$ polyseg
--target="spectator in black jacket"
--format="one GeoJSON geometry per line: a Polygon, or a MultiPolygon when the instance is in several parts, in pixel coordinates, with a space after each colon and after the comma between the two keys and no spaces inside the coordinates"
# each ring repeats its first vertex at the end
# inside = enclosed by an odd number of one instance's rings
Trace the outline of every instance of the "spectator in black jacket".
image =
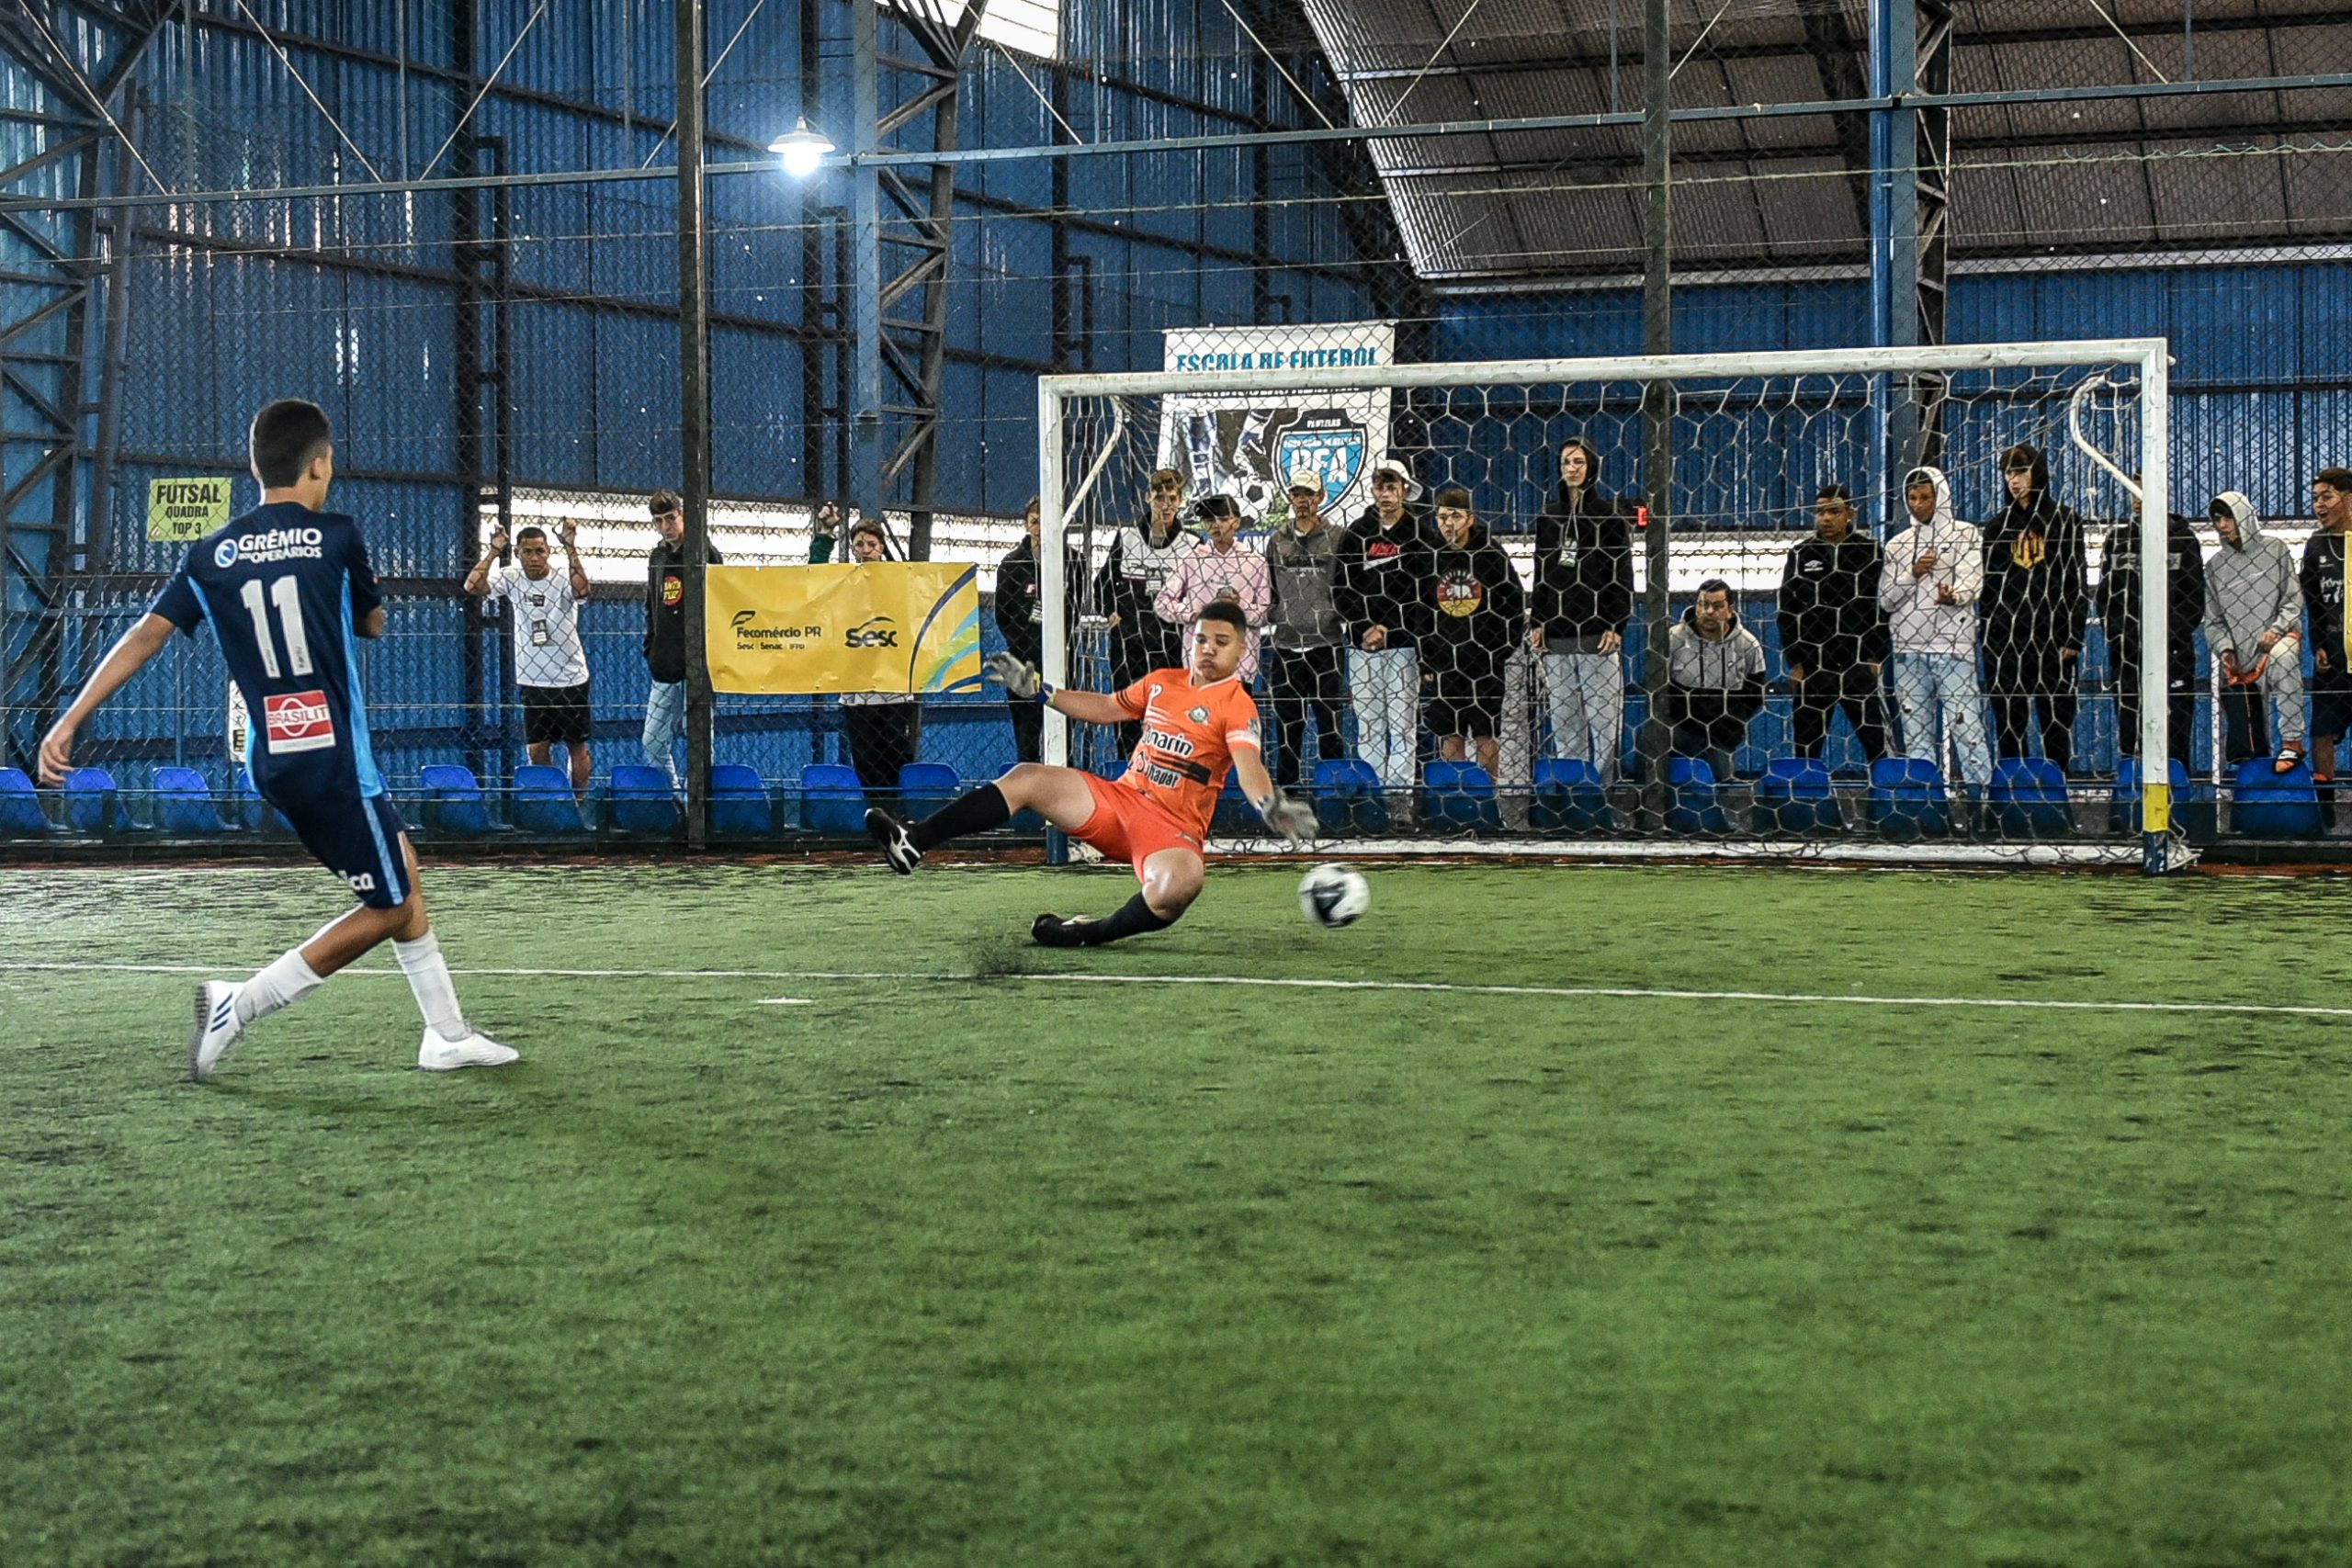
{"type": "MultiPolygon", "coordinates": [[[[1163,620],[1153,603],[1177,566],[1199,543],[1179,522],[1187,485],[1182,475],[1173,468],[1159,468],[1148,478],[1147,513],[1143,521],[1124,525],[1115,533],[1097,578],[1097,598],[1109,627],[1113,690],[1117,690],[1158,669],[1188,666],[1182,626],[1163,620]]],[[[1143,728],[1137,721],[1114,727],[1121,757],[1132,755],[1143,728]]]]}
{"type": "MultiPolygon", "coordinates": [[[[2137,756],[2143,647],[2139,630],[2141,504],[2134,494],[2132,521],[2111,526],[2106,538],[2098,598],[2118,714],[2118,756],[2137,756]]],[[[2168,635],[2165,644],[2168,753],[2187,763],[2192,754],[2196,699],[2200,681],[2194,639],[2206,610],[2206,577],[2201,543],[2190,521],[2177,513],[2168,516],[2166,534],[2168,635]]]]}
{"type": "Polygon", "coordinates": [[[1787,555],[1778,602],[1778,626],[1782,655],[1795,695],[1793,743],[1797,756],[1820,758],[1834,711],[1842,710],[1866,756],[1874,761],[1889,753],[1882,696],[1882,670],[1890,657],[1889,629],[1877,594],[1884,560],[1881,545],[1855,529],[1856,513],[1847,486],[1830,482],[1820,487],[1815,504],[1815,536],[1793,547],[1787,555]]]}
{"type": "MultiPolygon", "coordinates": [[[[684,782],[676,755],[676,744],[685,735],[685,566],[682,544],[684,534],[683,499],[674,491],[663,490],[650,499],[649,510],[661,538],[650,552],[646,626],[641,649],[650,675],[640,745],[648,763],[668,773],[675,789],[683,793],[684,782]]],[[[714,545],[707,545],[706,558],[707,564],[721,564],[724,558],[714,545]]]]}
{"type": "MultiPolygon", "coordinates": [[[[1041,596],[1040,536],[1041,502],[1033,496],[1024,513],[1025,538],[1002,558],[998,566],[992,612],[1008,650],[1027,665],[1042,669],[1046,608],[1041,596]]],[[[1007,696],[1006,702],[1015,739],[1017,760],[1025,763],[1042,761],[1042,706],[1035,699],[1007,696]]],[[[1063,621],[1066,630],[1075,624],[1078,592],[1085,570],[1078,552],[1066,547],[1063,621]]]]}
{"type": "Polygon", "coordinates": [[[1632,503],[1611,498],[1600,489],[1600,463],[1597,450],[1579,435],[1561,446],[1556,492],[1537,520],[1532,616],[1528,643],[1541,657],[1548,697],[1555,755],[1589,761],[1603,782],[1614,781],[1623,722],[1623,634],[1633,607],[1632,503]]]}
{"type": "Polygon", "coordinates": [[[1765,661],[1760,641],[1739,622],[1726,581],[1712,578],[1700,583],[1696,603],[1668,632],[1668,684],[1664,694],[1663,714],[1671,728],[1674,754],[1705,760],[1717,784],[1729,784],[1734,777],[1736,753],[1745,740],[1747,726],[1763,705],[1765,661]]]}
{"type": "Polygon", "coordinates": [[[1356,716],[1358,757],[1371,766],[1385,792],[1409,792],[1417,783],[1421,682],[1417,642],[1426,626],[1435,536],[1425,513],[1408,504],[1420,493],[1404,460],[1391,456],[1375,466],[1372,477],[1373,502],[1340,537],[1333,588],[1334,606],[1347,631],[1349,694],[1356,716]]]}
{"type": "Polygon", "coordinates": [[[2299,576],[2308,613],[2314,673],[2309,686],[2312,710],[2310,763],[2316,782],[2331,782],[2342,737],[2352,728],[2352,669],[2347,669],[2345,615],[2347,532],[2352,534],[2352,468],[2332,468],[2320,471],[2312,485],[2316,527],[2304,547],[2299,576]]]}
{"type": "Polygon", "coordinates": [[[1499,722],[1506,682],[1505,665],[1523,636],[1526,623],[1526,592],[1504,551],[1477,519],[1469,491],[1449,487],[1436,496],[1436,517],[1440,536],[1432,562],[1429,626],[1422,644],[1422,683],[1428,698],[1428,726],[1440,739],[1441,755],[1450,761],[1464,760],[1472,744],[1478,762],[1492,777],[1498,766],[1499,722]]]}
{"type": "Polygon", "coordinates": [[[1981,629],[1991,702],[1996,720],[1996,755],[2004,759],[2027,756],[2027,733],[2038,705],[2042,756],[2064,771],[2071,769],[2079,659],[2087,611],[2086,549],[2082,519],[2050,495],[2047,460],[2037,447],[2018,444],[2003,452],[2002,469],[2011,501],[1983,525],[1984,564],[1981,629]]]}

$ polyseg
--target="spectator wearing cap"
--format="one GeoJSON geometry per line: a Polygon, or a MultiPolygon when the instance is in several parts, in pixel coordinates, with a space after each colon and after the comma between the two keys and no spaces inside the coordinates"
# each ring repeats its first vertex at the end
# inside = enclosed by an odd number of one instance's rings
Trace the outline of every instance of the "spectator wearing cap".
{"type": "Polygon", "coordinates": [[[1285,787],[1299,784],[1310,709],[1316,725],[1317,758],[1332,761],[1346,755],[1340,716],[1346,699],[1341,663],[1346,634],[1335,606],[1334,590],[1341,534],[1320,514],[1325,490],[1314,471],[1301,468],[1289,485],[1289,522],[1270,536],[1265,548],[1272,589],[1270,693],[1281,740],[1274,776],[1285,787]]]}
{"type": "Polygon", "coordinates": [[[1589,761],[1605,783],[1616,776],[1623,721],[1623,631],[1633,609],[1632,505],[1601,491],[1600,455],[1579,435],[1559,448],[1559,479],[1555,496],[1537,519],[1531,648],[1542,657],[1555,756],[1589,761]]]}
{"type": "Polygon", "coordinates": [[[1392,455],[1376,464],[1371,475],[1374,502],[1340,537],[1334,588],[1334,606],[1345,627],[1348,645],[1348,682],[1356,716],[1358,756],[1371,766],[1386,792],[1408,792],[1417,785],[1421,688],[1417,642],[1427,629],[1434,586],[1436,538],[1428,515],[1411,505],[1422,493],[1404,460],[1392,455]]]}
{"type": "MultiPolygon", "coordinates": [[[[1255,551],[1241,548],[1238,541],[1241,519],[1238,504],[1229,497],[1213,494],[1198,503],[1197,513],[1207,532],[1207,538],[1182,559],[1154,600],[1154,610],[1165,622],[1189,626],[1212,602],[1227,601],[1240,606],[1250,631],[1250,646],[1238,673],[1244,685],[1254,681],[1258,666],[1257,638],[1269,621],[1272,589],[1266,557],[1255,551]]],[[[1193,633],[1188,629],[1185,641],[1189,647],[1193,633]]]]}

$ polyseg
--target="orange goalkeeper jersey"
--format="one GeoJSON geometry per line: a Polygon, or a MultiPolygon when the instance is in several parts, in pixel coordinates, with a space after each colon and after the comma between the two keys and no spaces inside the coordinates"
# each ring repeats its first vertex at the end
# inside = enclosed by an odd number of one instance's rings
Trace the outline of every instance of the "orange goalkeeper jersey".
{"type": "Polygon", "coordinates": [[[1152,671],[1114,694],[1116,703],[1143,722],[1142,737],[1119,784],[1155,804],[1197,840],[1204,840],[1236,747],[1260,750],[1259,715],[1253,700],[1237,676],[1198,686],[1186,670],[1171,668],[1152,671]]]}

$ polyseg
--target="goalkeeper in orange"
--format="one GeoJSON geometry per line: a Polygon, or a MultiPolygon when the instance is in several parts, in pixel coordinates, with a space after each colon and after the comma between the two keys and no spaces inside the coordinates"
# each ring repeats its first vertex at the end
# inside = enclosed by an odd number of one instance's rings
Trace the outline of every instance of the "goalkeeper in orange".
{"type": "Polygon", "coordinates": [[[880,809],[868,809],[864,821],[895,871],[910,875],[925,852],[952,839],[1001,826],[1024,807],[1106,855],[1131,862],[1142,890],[1108,918],[1037,916],[1032,940],[1054,947],[1094,946],[1171,926],[1199,896],[1204,879],[1204,840],[1229,765],[1267,825],[1295,847],[1306,843],[1316,820],[1310,806],[1283,795],[1262,763],[1256,704],[1237,677],[1251,636],[1239,605],[1221,600],[1207,606],[1193,630],[1191,668],[1152,671],[1114,694],[1054,688],[1030,665],[1008,653],[992,657],[988,671],[1013,697],[1034,699],[1077,720],[1110,725],[1142,721],[1142,735],[1124,776],[1113,782],[1065,766],[1023,762],[919,822],[909,824],[880,809]]]}

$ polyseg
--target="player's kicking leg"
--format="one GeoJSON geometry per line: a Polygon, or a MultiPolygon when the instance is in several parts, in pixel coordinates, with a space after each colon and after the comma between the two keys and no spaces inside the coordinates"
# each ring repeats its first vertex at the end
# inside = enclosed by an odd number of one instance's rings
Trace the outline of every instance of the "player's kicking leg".
{"type": "Polygon", "coordinates": [[[1038,916],[1032,928],[1032,939],[1041,945],[1061,947],[1099,945],[1171,927],[1199,896],[1204,881],[1204,866],[1200,855],[1184,847],[1167,847],[1148,855],[1140,868],[1142,888],[1124,906],[1107,918],[1038,916]]]}
{"type": "Polygon", "coordinates": [[[1020,763],[995,781],[980,785],[920,822],[908,823],[881,808],[867,809],[864,822],[895,872],[910,875],[925,853],[945,841],[1004,825],[1018,809],[1032,808],[1065,832],[1074,832],[1087,824],[1095,810],[1095,800],[1083,774],[1071,768],[1037,763],[1020,763]]]}
{"type": "MultiPolygon", "coordinates": [[[[197,987],[195,1029],[188,1050],[188,1074],[198,1081],[206,1081],[252,1023],[306,997],[333,974],[389,940],[427,1024],[418,1055],[419,1067],[433,1071],[505,1065],[517,1059],[517,1053],[474,1031],[465,1021],[417,885],[417,859],[395,816],[384,806],[382,825],[392,828],[401,874],[398,886],[382,886],[375,874],[358,874],[369,886],[356,888],[364,902],[241,984],[207,981],[197,987]]],[[[377,810],[377,802],[366,802],[363,809],[377,810]]]]}

